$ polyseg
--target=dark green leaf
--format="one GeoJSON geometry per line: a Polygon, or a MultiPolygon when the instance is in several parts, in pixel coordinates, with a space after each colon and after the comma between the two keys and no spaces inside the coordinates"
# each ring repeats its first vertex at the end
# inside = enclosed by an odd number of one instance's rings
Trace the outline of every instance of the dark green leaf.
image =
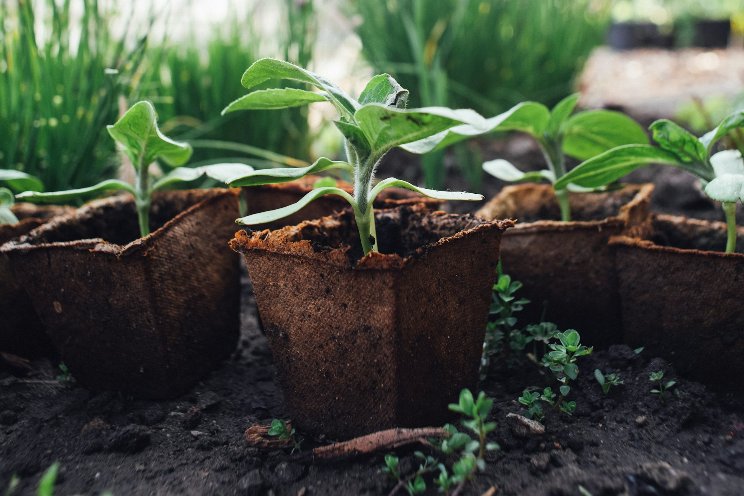
{"type": "Polygon", "coordinates": [[[307,105],[311,103],[328,101],[328,99],[324,94],[293,88],[274,88],[272,89],[260,90],[252,92],[237,99],[230,103],[222,112],[223,115],[230,112],[242,110],[256,110],[279,109],[295,107],[307,105]]]}
{"type": "Polygon", "coordinates": [[[580,97],[579,92],[566,97],[557,103],[550,113],[550,117],[545,132],[549,136],[555,138],[561,133],[563,126],[566,121],[573,112],[577,104],[580,97]]]}
{"type": "Polygon", "coordinates": [[[17,192],[30,191],[43,191],[43,183],[37,178],[26,173],[20,171],[9,169],[0,169],[0,182],[4,182],[13,190],[17,192]]]}
{"type": "Polygon", "coordinates": [[[167,174],[157,180],[152,187],[152,191],[170,187],[175,184],[193,181],[205,176],[223,183],[228,184],[231,180],[248,174],[254,170],[251,166],[240,163],[226,163],[222,164],[215,164],[198,167],[179,167],[174,169],[167,174]]]}
{"type": "Polygon", "coordinates": [[[593,110],[591,111],[581,112],[569,118],[564,127],[563,150],[565,154],[580,160],[586,160],[618,146],[630,144],[648,144],[648,138],[644,129],[632,119],[624,114],[618,112],[603,110],[593,110]]]}
{"type": "Polygon", "coordinates": [[[716,128],[700,138],[700,141],[706,149],[709,154],[717,141],[732,131],[739,128],[744,127],[744,110],[740,110],[723,119],[723,121],[716,128]]]}
{"type": "Polygon", "coordinates": [[[331,194],[340,196],[345,199],[356,209],[356,203],[353,197],[345,191],[336,187],[325,187],[312,190],[296,203],[277,209],[249,215],[235,220],[238,224],[250,226],[251,225],[258,225],[273,222],[293,214],[297,212],[316,199],[325,195],[331,194]]]}
{"type": "Polygon", "coordinates": [[[670,120],[664,119],[653,122],[649,128],[652,132],[654,141],[663,149],[677,156],[680,161],[684,163],[706,163],[708,156],[706,148],[700,140],[688,131],[670,120]]]}

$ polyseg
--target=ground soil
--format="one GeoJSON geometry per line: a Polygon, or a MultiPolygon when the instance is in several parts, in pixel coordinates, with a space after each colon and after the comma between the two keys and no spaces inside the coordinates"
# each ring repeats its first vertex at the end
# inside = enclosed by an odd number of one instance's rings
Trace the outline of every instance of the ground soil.
{"type": "MultiPolygon", "coordinates": [[[[0,372],[0,491],[5,490],[13,473],[22,479],[15,494],[33,494],[42,472],[56,460],[61,464],[56,494],[96,494],[109,489],[115,494],[388,494],[395,482],[382,472],[382,455],[323,464],[293,461],[284,450],[262,451],[248,446],[242,433],[252,423],[286,416],[266,340],[260,332],[250,288],[246,280],[242,313],[242,339],[233,357],[182,398],[172,401],[144,401],[112,393],[92,393],[69,381],[59,380],[56,364],[45,360],[34,362],[27,374],[0,372]]],[[[466,486],[464,494],[482,494],[493,486],[503,495],[578,495],[581,487],[591,495],[740,495],[744,489],[744,407],[741,400],[713,393],[703,386],[676,376],[672,365],[620,345],[585,358],[574,394],[579,407],[572,418],[548,412],[544,435],[521,437],[504,416],[522,411],[515,400],[525,386],[547,384],[539,369],[525,360],[520,366],[497,368],[481,386],[496,401],[492,417],[499,427],[490,437],[501,445],[501,451],[489,457],[486,471],[466,486]],[[680,382],[664,403],[650,393],[649,372],[661,369],[680,382]],[[604,397],[592,374],[594,368],[621,373],[625,383],[604,397]]],[[[403,470],[413,467],[412,449],[400,449],[403,470]]],[[[323,440],[305,439],[304,448],[323,440]]]]}

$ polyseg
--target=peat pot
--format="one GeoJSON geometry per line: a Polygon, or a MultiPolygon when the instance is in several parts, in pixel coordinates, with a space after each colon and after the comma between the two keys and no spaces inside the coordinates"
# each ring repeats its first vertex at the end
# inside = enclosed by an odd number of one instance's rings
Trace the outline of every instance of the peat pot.
{"type": "MultiPolygon", "coordinates": [[[[7,352],[29,358],[33,358],[53,354],[53,349],[48,339],[28,297],[16,281],[8,265],[6,258],[0,256],[0,324],[0,352],[7,352]]],[[[27,203],[14,204],[12,210],[20,222],[13,224],[0,225],[0,246],[29,232],[55,216],[73,211],[71,207],[39,206],[27,203]]]]}
{"type": "Polygon", "coordinates": [[[238,232],[229,246],[243,253],[293,422],[304,431],[336,438],[345,438],[395,426],[441,425],[448,417],[447,404],[456,400],[462,387],[475,387],[502,231],[514,224],[510,221],[483,221],[472,217],[428,211],[424,204],[377,211],[377,236],[382,252],[362,257],[353,217],[349,211],[273,231],[238,232]]]}
{"type": "Polygon", "coordinates": [[[641,230],[648,222],[650,200],[654,185],[628,185],[618,190],[600,193],[571,193],[570,200],[573,222],[561,222],[559,210],[551,185],[525,184],[506,187],[493,199],[475,214],[482,218],[516,218],[519,222],[515,228],[506,232],[500,246],[504,271],[524,284],[522,295],[532,302],[517,316],[522,324],[534,323],[544,320],[555,322],[561,329],[576,329],[588,345],[602,347],[621,342],[620,310],[613,257],[608,245],[609,237],[631,230],[641,230]]]}
{"type": "MultiPolygon", "coordinates": [[[[744,308],[741,289],[744,285],[744,253],[725,254],[726,228],[725,223],[697,220],[673,216],[659,215],[654,218],[652,231],[645,239],[623,236],[611,238],[610,244],[616,255],[625,342],[635,346],[644,346],[652,356],[663,356],[672,362],[677,370],[692,378],[740,392],[744,390],[742,379],[744,374],[744,308]]],[[[744,236],[744,229],[739,229],[739,240],[744,236]]]]}
{"type": "Polygon", "coordinates": [[[55,347],[75,378],[83,385],[93,390],[116,390],[152,398],[174,397],[183,393],[230,354],[236,345],[239,329],[239,258],[226,247],[237,215],[237,192],[225,190],[198,190],[160,193],[154,196],[151,211],[152,234],[140,239],[133,199],[128,196],[116,196],[92,202],[72,214],[57,218],[36,229],[18,242],[6,243],[0,250],[0,255],[6,258],[19,284],[26,290],[55,347]]]}

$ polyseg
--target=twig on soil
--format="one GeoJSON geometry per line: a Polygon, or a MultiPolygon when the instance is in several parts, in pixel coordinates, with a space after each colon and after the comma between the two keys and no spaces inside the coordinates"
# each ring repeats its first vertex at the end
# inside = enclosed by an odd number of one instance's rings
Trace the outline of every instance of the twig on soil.
{"type": "MultiPolygon", "coordinates": [[[[315,448],[309,454],[315,460],[332,460],[367,455],[383,450],[387,450],[414,443],[426,443],[426,438],[444,438],[449,437],[449,433],[441,427],[427,427],[414,429],[396,428],[377,432],[349,440],[315,448]]],[[[308,454],[304,453],[299,456],[308,454]]]]}

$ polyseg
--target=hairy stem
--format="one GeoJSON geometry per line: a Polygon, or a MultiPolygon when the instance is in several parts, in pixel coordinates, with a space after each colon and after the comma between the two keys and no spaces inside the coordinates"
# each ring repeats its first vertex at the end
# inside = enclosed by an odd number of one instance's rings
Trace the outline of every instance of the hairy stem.
{"type": "Polygon", "coordinates": [[[555,191],[556,198],[560,209],[561,216],[561,220],[565,222],[571,221],[571,214],[568,191],[565,189],[555,191]]]}
{"type": "Polygon", "coordinates": [[[736,225],[736,202],[723,202],[722,205],[725,215],[727,227],[727,240],[725,252],[728,253],[734,253],[736,249],[737,232],[736,225]]]}
{"type": "Polygon", "coordinates": [[[151,201],[149,187],[149,182],[148,165],[140,162],[135,185],[135,201],[141,237],[147,236],[150,232],[149,225],[149,214],[151,201]]]}
{"type": "MultiPolygon", "coordinates": [[[[540,142],[541,149],[548,166],[554,176],[556,181],[566,174],[565,162],[565,158],[561,150],[562,146],[559,140],[547,140],[540,142]]],[[[556,190],[555,193],[559,206],[561,214],[561,220],[567,222],[571,220],[571,215],[569,197],[567,189],[556,190]]]]}
{"type": "MultiPolygon", "coordinates": [[[[357,210],[355,210],[355,220],[356,220],[364,255],[368,254],[371,251],[378,251],[373,205],[369,201],[369,195],[375,168],[378,162],[375,156],[371,155],[363,162],[351,162],[355,167],[354,198],[357,204],[357,210]]],[[[357,157],[356,153],[348,153],[350,161],[357,157]]]]}

